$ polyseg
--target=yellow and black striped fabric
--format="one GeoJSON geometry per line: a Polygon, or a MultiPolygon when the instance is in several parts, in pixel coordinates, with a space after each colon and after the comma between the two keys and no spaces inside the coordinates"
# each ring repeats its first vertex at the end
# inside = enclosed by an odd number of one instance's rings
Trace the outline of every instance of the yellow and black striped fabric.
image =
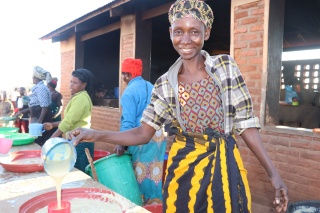
{"type": "Polygon", "coordinates": [[[247,172],[244,168],[234,136],[223,136],[215,132],[211,129],[206,129],[204,134],[192,134],[183,132],[180,127],[171,127],[170,131],[176,134],[176,138],[170,150],[168,160],[168,166],[166,172],[166,177],[163,189],[163,212],[170,213],[239,213],[247,213],[251,212],[251,197],[247,177],[247,172]]]}

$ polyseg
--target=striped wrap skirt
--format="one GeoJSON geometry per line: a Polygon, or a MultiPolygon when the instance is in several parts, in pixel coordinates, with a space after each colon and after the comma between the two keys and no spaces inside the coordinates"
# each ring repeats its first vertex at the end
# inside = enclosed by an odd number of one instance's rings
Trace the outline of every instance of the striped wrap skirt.
{"type": "Polygon", "coordinates": [[[192,134],[183,132],[180,127],[171,127],[170,133],[177,134],[169,153],[167,165],[165,182],[163,188],[163,212],[168,213],[251,213],[251,196],[247,178],[247,171],[244,169],[242,160],[234,136],[223,136],[215,132],[211,129],[206,129],[205,134],[192,134]]]}

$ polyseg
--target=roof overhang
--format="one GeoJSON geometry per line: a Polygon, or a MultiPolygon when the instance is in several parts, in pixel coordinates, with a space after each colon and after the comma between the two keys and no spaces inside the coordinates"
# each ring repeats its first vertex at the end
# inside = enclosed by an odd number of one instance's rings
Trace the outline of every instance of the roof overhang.
{"type": "Polygon", "coordinates": [[[121,9],[122,8],[118,7],[132,0],[114,0],[109,3],[95,10],[84,15],[65,25],[39,38],[39,39],[43,40],[47,40],[52,39],[52,42],[57,42],[62,41],[67,39],[73,34],[81,30],[81,24],[91,19],[104,13],[109,12],[111,18],[112,17],[121,15],[121,9]]]}

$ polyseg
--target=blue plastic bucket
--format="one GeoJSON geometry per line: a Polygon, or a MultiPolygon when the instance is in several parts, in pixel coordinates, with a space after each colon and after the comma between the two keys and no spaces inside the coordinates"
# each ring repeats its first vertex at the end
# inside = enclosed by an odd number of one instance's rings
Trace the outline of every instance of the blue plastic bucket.
{"type": "MultiPolygon", "coordinates": [[[[126,153],[121,156],[117,156],[116,154],[112,154],[93,162],[95,168],[97,173],[98,181],[112,190],[128,199],[134,203],[141,206],[142,204],[142,200],[139,188],[138,183],[135,176],[131,159],[131,154],[126,153]]],[[[92,171],[90,165],[86,165],[85,172],[92,177],[92,171]]]]}
{"type": "Polygon", "coordinates": [[[35,137],[42,136],[43,131],[44,132],[43,128],[43,124],[41,123],[29,123],[29,133],[30,135],[35,137]]]}

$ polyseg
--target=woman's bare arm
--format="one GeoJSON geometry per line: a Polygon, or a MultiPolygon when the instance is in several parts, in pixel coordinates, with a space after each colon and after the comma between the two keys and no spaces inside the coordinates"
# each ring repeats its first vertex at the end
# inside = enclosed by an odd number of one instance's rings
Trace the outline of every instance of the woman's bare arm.
{"type": "Polygon", "coordinates": [[[69,133],[69,139],[73,139],[73,144],[76,145],[82,141],[91,142],[97,141],[109,143],[117,145],[130,146],[145,144],[149,142],[155,133],[156,130],[152,127],[145,123],[142,123],[142,125],[138,127],[125,131],[121,132],[107,131],[95,130],[91,129],[79,128],[69,133]]]}
{"type": "Polygon", "coordinates": [[[277,212],[284,212],[287,210],[288,200],[287,188],[280,176],[263,146],[260,134],[257,128],[249,128],[244,131],[241,135],[243,139],[249,148],[257,158],[267,172],[271,183],[274,188],[275,194],[274,205],[275,203],[276,207],[277,212]]]}

